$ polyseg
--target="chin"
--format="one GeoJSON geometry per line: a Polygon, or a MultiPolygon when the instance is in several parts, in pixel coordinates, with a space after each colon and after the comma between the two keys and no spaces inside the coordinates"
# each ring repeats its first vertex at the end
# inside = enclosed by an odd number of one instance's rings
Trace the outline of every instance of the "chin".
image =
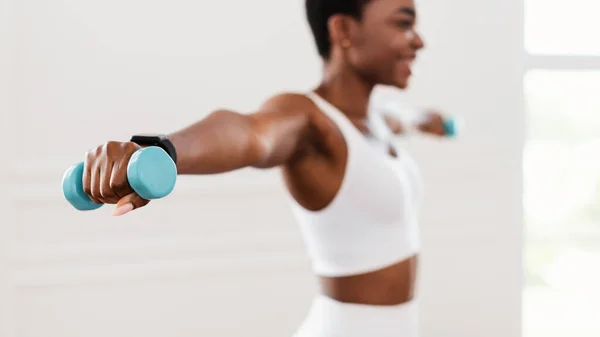
{"type": "Polygon", "coordinates": [[[402,79],[398,79],[394,81],[393,86],[400,89],[405,89],[408,87],[409,83],[409,79],[408,78],[404,78],[402,79]]]}
{"type": "Polygon", "coordinates": [[[403,74],[402,76],[389,76],[377,82],[380,86],[381,85],[398,88],[399,89],[405,89],[407,88],[409,84],[410,76],[407,76],[403,74]]]}

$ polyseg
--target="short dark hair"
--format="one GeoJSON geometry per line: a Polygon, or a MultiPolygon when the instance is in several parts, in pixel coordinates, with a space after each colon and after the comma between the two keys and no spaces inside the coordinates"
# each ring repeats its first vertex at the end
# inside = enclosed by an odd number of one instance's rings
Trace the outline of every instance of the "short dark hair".
{"type": "Polygon", "coordinates": [[[330,53],[331,47],[330,39],[328,29],[328,21],[331,16],[337,14],[344,14],[349,15],[357,19],[361,19],[362,10],[364,6],[369,0],[306,0],[305,4],[308,21],[315,40],[318,51],[322,57],[327,59],[330,53]]]}

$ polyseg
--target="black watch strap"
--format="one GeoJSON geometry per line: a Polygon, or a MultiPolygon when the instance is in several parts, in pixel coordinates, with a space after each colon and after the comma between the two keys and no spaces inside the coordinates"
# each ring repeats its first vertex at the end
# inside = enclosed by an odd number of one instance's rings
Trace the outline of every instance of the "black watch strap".
{"type": "Polygon", "coordinates": [[[177,164],[177,155],[176,150],[173,144],[166,135],[161,135],[139,134],[131,137],[130,141],[137,144],[141,146],[157,146],[163,149],[171,157],[173,161],[177,164]]]}

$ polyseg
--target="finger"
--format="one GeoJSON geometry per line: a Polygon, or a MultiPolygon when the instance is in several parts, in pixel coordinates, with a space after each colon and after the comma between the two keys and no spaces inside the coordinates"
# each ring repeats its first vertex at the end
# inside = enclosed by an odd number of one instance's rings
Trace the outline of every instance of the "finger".
{"type": "Polygon", "coordinates": [[[91,176],[89,160],[87,156],[84,162],[84,167],[83,171],[82,184],[83,190],[86,195],[91,198],[91,176]]]}
{"type": "Polygon", "coordinates": [[[445,135],[444,122],[444,118],[439,114],[435,114],[431,116],[432,120],[432,132],[436,134],[437,135],[441,136],[445,135]]]}
{"type": "Polygon", "coordinates": [[[125,214],[133,210],[139,209],[139,208],[143,207],[149,203],[149,200],[144,199],[135,193],[131,193],[120,199],[116,206],[116,208],[113,215],[120,216],[125,214]]]}
{"type": "Polygon", "coordinates": [[[92,174],[91,183],[91,191],[92,197],[97,199],[100,203],[104,203],[100,191],[101,181],[100,177],[101,171],[100,173],[100,168],[96,167],[95,167],[91,169],[92,174]]]}
{"type": "Polygon", "coordinates": [[[113,168],[113,163],[107,163],[104,168],[100,172],[100,192],[103,202],[109,204],[116,204],[120,199],[110,186],[110,184],[113,168]]]}
{"type": "Polygon", "coordinates": [[[102,204],[99,200],[93,196],[92,189],[92,183],[94,170],[93,161],[93,152],[88,152],[85,159],[84,164],[84,172],[82,180],[83,190],[86,195],[96,204],[102,204]]]}
{"type": "Polygon", "coordinates": [[[124,159],[122,161],[114,163],[110,180],[110,187],[118,197],[120,199],[134,192],[128,182],[127,177],[127,163],[124,159]]]}
{"type": "Polygon", "coordinates": [[[93,202],[97,204],[103,204],[99,191],[99,169],[95,168],[96,167],[92,167],[90,169],[90,173],[89,192],[88,194],[93,202]]]}
{"type": "Polygon", "coordinates": [[[113,216],[121,216],[127,213],[128,213],[134,209],[134,205],[131,203],[126,203],[126,204],[116,207],[113,213],[113,216]]]}

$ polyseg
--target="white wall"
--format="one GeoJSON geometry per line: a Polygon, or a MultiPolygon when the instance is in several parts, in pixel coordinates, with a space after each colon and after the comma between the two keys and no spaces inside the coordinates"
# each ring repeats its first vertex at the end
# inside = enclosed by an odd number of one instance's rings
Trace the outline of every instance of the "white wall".
{"type": "Polygon", "coordinates": [[[11,248],[12,230],[14,226],[12,219],[13,212],[10,202],[9,193],[6,192],[9,180],[8,176],[10,159],[14,151],[12,146],[16,145],[12,124],[12,118],[14,114],[14,109],[12,97],[11,74],[11,63],[14,49],[12,48],[15,36],[12,30],[13,24],[10,13],[11,0],[0,0],[0,133],[7,142],[3,148],[3,154],[0,160],[0,282],[0,337],[9,336],[12,331],[12,297],[13,293],[9,279],[9,252],[11,248]]]}
{"type": "MultiPolygon", "coordinates": [[[[0,316],[0,337],[74,336],[157,336],[240,335],[265,337],[290,335],[302,319],[316,289],[295,224],[281,196],[283,191],[276,173],[246,170],[221,176],[181,178],[174,195],[122,218],[112,218],[108,207],[92,213],[74,212],[62,198],[59,182],[65,168],[81,159],[85,150],[108,139],[121,140],[138,131],[167,132],[193,122],[218,106],[249,111],[269,95],[284,90],[304,90],[318,81],[320,66],[304,17],[302,1],[240,1],[230,2],[169,1],[3,0],[14,7],[12,20],[2,21],[14,28],[9,35],[0,35],[0,48],[8,47],[7,64],[1,63],[12,79],[8,88],[2,88],[9,118],[1,130],[17,138],[16,147],[4,150],[10,161],[3,161],[3,194],[0,232],[10,239],[10,279],[4,287],[10,311],[0,316]]],[[[523,126],[520,88],[521,2],[472,1],[450,2],[441,0],[421,2],[422,28],[430,49],[423,54],[410,96],[417,103],[435,104],[467,118],[470,127],[463,140],[445,143],[422,141],[411,143],[422,164],[427,181],[428,197],[423,219],[424,247],[421,292],[423,307],[423,336],[519,336],[521,272],[520,150],[523,126]]],[[[0,274],[7,268],[0,254],[0,274]]]]}

